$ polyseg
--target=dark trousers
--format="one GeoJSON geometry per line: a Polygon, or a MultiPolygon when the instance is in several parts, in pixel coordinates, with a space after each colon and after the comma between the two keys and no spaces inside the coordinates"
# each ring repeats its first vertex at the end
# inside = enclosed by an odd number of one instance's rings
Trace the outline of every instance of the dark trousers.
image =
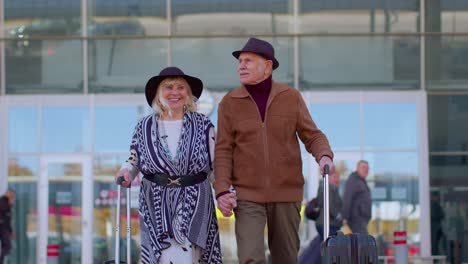
{"type": "Polygon", "coordinates": [[[9,232],[1,231],[0,232],[1,249],[0,260],[0,264],[3,264],[7,255],[8,255],[11,249],[11,245],[10,234],[9,232]]]}
{"type": "Polygon", "coordinates": [[[266,224],[268,231],[268,246],[270,251],[272,264],[297,263],[297,260],[300,242],[298,232],[300,220],[300,216],[301,202],[269,203],[257,203],[245,201],[238,201],[237,206],[234,210],[235,216],[235,229],[238,251],[239,264],[267,264],[265,256],[265,246],[264,237],[266,224]]]}
{"type": "MultiPolygon", "coordinates": [[[[324,239],[324,226],[319,224],[316,224],[316,228],[322,242],[324,239]]],[[[333,235],[338,231],[340,230],[340,227],[334,226],[330,226],[329,229],[329,236],[333,235]]]]}

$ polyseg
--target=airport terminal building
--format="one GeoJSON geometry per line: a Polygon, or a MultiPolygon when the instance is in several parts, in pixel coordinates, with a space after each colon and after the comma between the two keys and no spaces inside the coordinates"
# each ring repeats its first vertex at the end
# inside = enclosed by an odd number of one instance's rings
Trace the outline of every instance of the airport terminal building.
{"type": "MultiPolygon", "coordinates": [[[[166,66],[178,66],[188,74],[201,78],[206,87],[198,103],[199,111],[209,116],[216,126],[217,105],[226,93],[239,85],[236,70],[237,62],[230,53],[242,47],[250,35],[271,41],[281,66],[273,72],[273,79],[300,90],[316,123],[328,137],[335,154],[335,163],[340,172],[342,185],[361,158],[369,161],[370,173],[367,179],[372,193],[372,219],[367,229],[377,238],[380,256],[391,256],[393,252],[393,231],[406,230],[410,254],[420,259],[438,255],[447,256],[447,263],[468,263],[468,1],[460,0],[255,0],[0,0],[0,194],[8,188],[16,190],[17,198],[14,207],[14,246],[8,263],[47,263],[47,245],[58,244],[61,263],[99,263],[112,257],[116,195],[114,175],[127,156],[133,129],[138,119],[151,113],[143,94],[146,81],[166,66]],[[441,206],[443,214],[435,215],[434,208],[441,206]]],[[[225,263],[237,263],[234,219],[219,216],[222,248],[225,263]]],[[[306,183],[304,202],[316,195],[319,179],[318,169],[313,157],[303,150],[303,164],[306,183]]],[[[138,192],[139,178],[132,189],[132,249],[135,263],[139,255],[138,192]]],[[[300,228],[301,248],[315,235],[313,222],[304,219],[300,228]]]]}

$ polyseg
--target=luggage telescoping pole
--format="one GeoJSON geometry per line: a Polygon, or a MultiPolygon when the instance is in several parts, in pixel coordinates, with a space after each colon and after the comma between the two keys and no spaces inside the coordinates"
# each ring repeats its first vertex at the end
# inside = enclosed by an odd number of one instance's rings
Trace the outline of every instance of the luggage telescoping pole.
{"type": "Polygon", "coordinates": [[[116,228],[115,239],[116,237],[115,244],[115,264],[120,264],[120,214],[121,194],[121,184],[125,177],[121,176],[117,179],[117,203],[116,222],[116,228]]]}
{"type": "Polygon", "coordinates": [[[131,206],[131,193],[130,191],[131,183],[126,190],[127,195],[126,200],[127,198],[127,204],[126,202],[127,208],[127,262],[128,264],[132,263],[131,260],[131,210],[130,212],[131,206]]]}
{"type": "MultiPolygon", "coordinates": [[[[120,215],[121,193],[121,184],[125,178],[123,176],[119,176],[116,182],[117,186],[117,201],[116,224],[116,231],[115,235],[116,239],[115,244],[115,264],[120,264],[120,215]]],[[[130,264],[131,262],[131,216],[130,212],[131,208],[131,197],[130,184],[126,191],[127,207],[126,205],[127,212],[126,210],[127,216],[127,263],[130,264]]]]}
{"type": "Polygon", "coordinates": [[[329,234],[329,184],[329,166],[325,164],[324,168],[323,177],[324,177],[323,181],[324,187],[323,185],[324,195],[323,199],[324,203],[324,218],[323,216],[324,222],[324,238],[323,236],[324,241],[328,238],[329,234]]]}

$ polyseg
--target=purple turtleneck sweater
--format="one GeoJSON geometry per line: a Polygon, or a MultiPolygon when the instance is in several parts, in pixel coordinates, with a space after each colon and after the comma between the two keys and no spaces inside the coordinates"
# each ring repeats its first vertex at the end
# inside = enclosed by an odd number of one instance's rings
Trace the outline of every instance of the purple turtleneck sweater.
{"type": "Polygon", "coordinates": [[[257,84],[253,85],[245,85],[246,88],[256,103],[260,113],[263,122],[265,118],[266,107],[271,89],[272,85],[272,78],[271,74],[268,78],[257,84]]]}

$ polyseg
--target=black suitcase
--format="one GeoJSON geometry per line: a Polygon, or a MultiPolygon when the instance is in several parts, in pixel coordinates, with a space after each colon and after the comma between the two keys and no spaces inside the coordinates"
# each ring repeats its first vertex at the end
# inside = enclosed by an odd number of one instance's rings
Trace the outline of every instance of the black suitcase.
{"type": "Polygon", "coordinates": [[[345,235],[341,232],[338,232],[329,236],[329,210],[329,192],[328,194],[329,181],[328,177],[329,171],[329,167],[326,165],[324,169],[324,181],[323,179],[324,186],[324,240],[321,245],[321,263],[324,264],[369,264],[367,263],[377,264],[378,260],[377,245],[375,239],[371,235],[365,234],[351,234],[345,235]]]}

